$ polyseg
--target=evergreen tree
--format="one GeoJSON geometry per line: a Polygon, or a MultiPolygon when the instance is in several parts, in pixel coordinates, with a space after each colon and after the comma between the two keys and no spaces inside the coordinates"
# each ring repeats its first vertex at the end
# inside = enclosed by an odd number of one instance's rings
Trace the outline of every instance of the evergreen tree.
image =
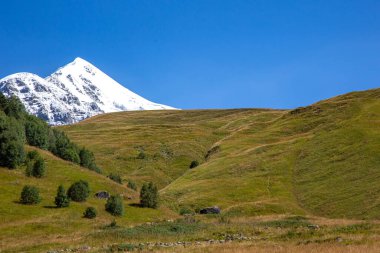
{"type": "Polygon", "coordinates": [[[25,185],[21,193],[20,202],[23,204],[38,204],[41,200],[40,196],[39,195],[39,189],[33,186],[25,185]]]}
{"type": "Polygon", "coordinates": [[[27,119],[27,120],[25,124],[25,133],[27,141],[29,145],[38,147],[42,149],[48,149],[49,147],[49,128],[47,124],[39,118],[29,115],[28,114],[27,119]]]}
{"type": "Polygon", "coordinates": [[[55,203],[58,208],[68,207],[70,202],[70,200],[66,193],[64,188],[63,185],[60,185],[58,188],[56,197],[55,198],[55,203]]]}
{"type": "Polygon", "coordinates": [[[83,214],[83,217],[90,219],[92,219],[96,217],[97,216],[97,212],[95,208],[93,207],[88,207],[83,214]]]}
{"type": "Polygon", "coordinates": [[[90,191],[88,183],[86,181],[80,180],[80,181],[73,183],[68,190],[67,194],[71,200],[78,202],[82,202],[87,200],[90,191]]]}
{"type": "Polygon", "coordinates": [[[23,119],[27,114],[24,106],[18,97],[14,96],[11,96],[11,97],[7,99],[7,102],[5,107],[3,110],[6,114],[7,116],[12,117],[16,119],[23,119]]]}
{"type": "Polygon", "coordinates": [[[9,118],[3,114],[0,114],[0,166],[7,167],[11,169],[15,168],[23,162],[25,157],[24,146],[25,140],[24,129],[22,125],[18,121],[13,118],[9,118]]]}
{"type": "Polygon", "coordinates": [[[147,184],[145,183],[144,183],[141,189],[140,194],[140,205],[143,207],[154,208],[158,208],[159,203],[159,199],[158,190],[156,186],[151,182],[147,184]]]}
{"type": "Polygon", "coordinates": [[[92,152],[85,148],[82,148],[79,153],[80,161],[80,165],[87,168],[91,169],[95,169],[95,160],[94,156],[92,152]]]}
{"type": "Polygon", "coordinates": [[[33,166],[32,175],[33,177],[40,178],[44,176],[45,174],[45,163],[43,159],[43,158],[40,157],[36,159],[33,166]]]}
{"type": "Polygon", "coordinates": [[[106,205],[105,206],[106,211],[110,213],[115,216],[122,216],[124,213],[124,207],[122,198],[119,196],[112,195],[107,201],[106,205]]]}

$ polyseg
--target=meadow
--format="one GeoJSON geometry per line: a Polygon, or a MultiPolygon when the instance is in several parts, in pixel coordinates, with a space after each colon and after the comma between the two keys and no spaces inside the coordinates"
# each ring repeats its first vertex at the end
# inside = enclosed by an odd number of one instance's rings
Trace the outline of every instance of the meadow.
{"type": "Polygon", "coordinates": [[[98,166],[102,168],[103,175],[58,158],[46,151],[39,150],[46,162],[47,174],[41,179],[25,177],[25,166],[12,170],[0,167],[0,252],[57,252],[61,250],[83,252],[113,252],[129,250],[175,252],[377,252],[379,248],[380,180],[380,89],[366,91],[350,93],[292,110],[249,109],[173,111],[145,111],[102,114],[73,125],[59,127],[76,143],[94,152],[98,166]],[[90,199],[82,203],[73,203],[67,208],[55,208],[54,201],[58,185],[63,184],[66,189],[74,182],[81,179],[88,181],[91,189],[90,199]],[[129,180],[136,182],[138,190],[144,182],[154,182],[159,188],[161,206],[157,209],[139,208],[139,192],[126,187],[129,180]],[[124,217],[114,217],[104,210],[105,200],[94,198],[97,191],[106,191],[123,196],[126,211],[124,217]],[[32,206],[19,204],[21,188],[27,184],[38,186],[42,197],[41,204],[32,206]],[[199,209],[216,205],[222,209],[221,215],[199,215],[199,209]],[[82,217],[83,211],[91,205],[98,210],[98,216],[91,221],[82,217]],[[111,172],[122,176],[122,184],[118,184],[107,177],[111,172]],[[191,161],[199,161],[199,166],[190,169],[191,161]]]}

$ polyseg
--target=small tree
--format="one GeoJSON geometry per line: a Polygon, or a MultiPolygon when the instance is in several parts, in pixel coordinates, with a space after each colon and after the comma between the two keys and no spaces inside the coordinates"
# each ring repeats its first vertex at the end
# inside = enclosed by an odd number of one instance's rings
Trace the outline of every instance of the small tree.
{"type": "Polygon", "coordinates": [[[128,180],[128,182],[127,187],[133,190],[137,191],[137,187],[135,182],[131,180],[128,180]]]}
{"type": "Polygon", "coordinates": [[[197,160],[193,160],[190,165],[190,167],[189,165],[190,169],[194,168],[198,166],[199,166],[199,162],[197,160]]]}
{"type": "Polygon", "coordinates": [[[40,178],[44,176],[45,174],[45,163],[43,159],[44,158],[38,157],[40,158],[37,158],[33,166],[32,175],[33,176],[37,178],[40,178]]]}
{"type": "Polygon", "coordinates": [[[83,217],[90,219],[92,219],[96,217],[97,216],[97,212],[95,208],[93,207],[88,207],[83,214],[83,217]]]}
{"type": "Polygon", "coordinates": [[[30,205],[34,204],[38,204],[41,200],[41,199],[39,195],[39,191],[37,187],[27,185],[25,186],[24,186],[21,193],[20,202],[23,204],[30,204],[30,205]]]}
{"type": "Polygon", "coordinates": [[[31,176],[38,178],[40,178],[44,176],[45,174],[45,164],[44,160],[37,151],[30,151],[32,152],[28,152],[27,157],[25,162],[26,164],[26,175],[30,177],[31,176]]]}
{"type": "Polygon", "coordinates": [[[144,184],[141,189],[140,194],[140,205],[143,207],[154,208],[158,208],[159,203],[159,199],[158,190],[156,186],[151,182],[148,184],[144,183],[144,184]]]}
{"type": "Polygon", "coordinates": [[[122,216],[124,213],[124,207],[122,198],[118,195],[112,195],[107,201],[106,205],[105,206],[106,211],[110,213],[115,216],[122,216]]]}
{"type": "Polygon", "coordinates": [[[65,189],[64,189],[63,185],[60,185],[58,188],[56,197],[55,198],[55,203],[58,208],[68,207],[69,205],[70,200],[66,193],[65,189]]]}
{"type": "Polygon", "coordinates": [[[86,200],[89,195],[90,190],[89,187],[88,183],[86,181],[80,180],[80,181],[73,183],[68,190],[67,194],[71,200],[78,202],[81,202],[86,201],[86,200]]]}

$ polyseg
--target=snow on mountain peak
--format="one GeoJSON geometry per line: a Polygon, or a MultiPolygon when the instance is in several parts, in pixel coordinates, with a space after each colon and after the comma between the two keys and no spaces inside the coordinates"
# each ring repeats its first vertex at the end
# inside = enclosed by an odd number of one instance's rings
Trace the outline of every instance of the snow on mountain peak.
{"type": "Polygon", "coordinates": [[[175,108],[151,102],[127,89],[108,76],[92,64],[81,58],[77,57],[74,61],[60,68],[49,76],[44,79],[32,73],[17,73],[6,77],[0,80],[0,91],[8,96],[15,95],[19,97],[26,107],[29,112],[46,120],[49,124],[56,125],[71,124],[92,116],[102,113],[131,110],[156,110],[175,109],[175,108]]]}

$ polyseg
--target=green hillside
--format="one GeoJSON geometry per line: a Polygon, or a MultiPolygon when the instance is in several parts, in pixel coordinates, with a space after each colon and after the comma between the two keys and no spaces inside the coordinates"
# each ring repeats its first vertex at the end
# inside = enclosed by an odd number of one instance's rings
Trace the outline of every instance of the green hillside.
{"type": "Polygon", "coordinates": [[[125,180],[131,179],[137,181],[139,185],[147,181],[153,181],[160,185],[163,204],[177,211],[184,207],[194,209],[215,205],[219,205],[227,216],[250,216],[260,214],[279,214],[286,213],[319,215],[329,217],[368,218],[380,218],[379,194],[380,158],[380,89],[361,92],[355,92],[316,103],[310,106],[289,111],[252,109],[230,110],[164,111],[127,112],[107,114],[94,117],[77,124],[61,128],[77,143],[91,149],[95,154],[98,163],[106,173],[116,172],[122,175],[125,180]],[[192,160],[199,160],[200,166],[189,170],[189,166],[192,160]]]}
{"type": "Polygon", "coordinates": [[[38,253],[41,246],[45,247],[70,243],[71,246],[84,241],[87,233],[98,230],[115,219],[119,225],[132,224],[154,220],[164,217],[172,217],[171,213],[162,209],[158,210],[146,209],[131,206],[127,204],[138,202],[137,193],[114,182],[106,177],[66,161],[60,159],[45,151],[39,150],[46,162],[47,172],[46,176],[40,179],[26,177],[22,168],[11,170],[0,168],[0,190],[1,194],[0,205],[0,249],[12,249],[17,252],[22,252],[26,249],[30,250],[34,248],[38,253]],[[74,182],[82,179],[89,182],[91,191],[89,199],[82,203],[71,202],[69,208],[55,208],[54,200],[58,185],[63,184],[66,189],[74,182]],[[125,198],[126,217],[117,218],[104,211],[105,200],[95,198],[94,193],[105,190],[113,194],[122,194],[125,198]],[[20,195],[23,185],[36,185],[40,190],[42,201],[39,205],[23,205],[19,203],[20,195]],[[82,218],[84,210],[90,205],[97,209],[98,215],[94,221],[82,218]],[[132,200],[127,199],[132,196],[132,200]]]}
{"type": "MultiPolygon", "coordinates": [[[[357,219],[380,219],[379,191],[380,163],[380,89],[342,95],[306,107],[289,110],[249,109],[176,111],[148,111],[115,113],[96,116],[78,124],[56,128],[66,132],[74,144],[67,145],[77,151],[84,146],[95,153],[97,166],[103,170],[102,174],[62,159],[45,150],[25,145],[27,151],[38,150],[46,162],[46,175],[41,178],[26,177],[23,163],[14,169],[0,168],[0,252],[45,252],[50,249],[77,249],[86,244],[94,247],[92,252],[108,252],[113,249],[124,249],[143,242],[207,241],[237,234],[249,235],[256,240],[267,240],[290,247],[301,244],[336,242],[337,236],[349,244],[370,245],[380,234],[376,220],[361,224],[357,219]],[[55,208],[54,201],[58,185],[63,184],[66,189],[74,182],[82,179],[89,182],[91,190],[89,199],[82,203],[72,202],[68,208],[55,208]],[[157,209],[138,207],[138,192],[127,188],[128,179],[135,181],[139,189],[144,182],[152,181],[159,185],[162,205],[157,209]],[[124,196],[125,216],[115,217],[105,211],[105,200],[95,198],[94,193],[103,190],[124,196]],[[19,203],[20,193],[24,185],[33,185],[39,187],[42,202],[36,205],[23,205],[19,203]],[[215,205],[222,208],[222,216],[208,216],[197,215],[190,218],[178,214],[184,211],[196,211],[201,208],[215,205]],[[95,207],[99,213],[96,219],[89,220],[82,217],[83,211],[90,206],[95,207]],[[122,175],[123,184],[118,184],[106,177],[110,172],[122,175]],[[307,226],[314,223],[320,225],[320,230],[315,231],[307,226]],[[191,161],[199,161],[199,166],[189,169],[191,161]],[[109,224],[115,219],[117,226],[109,228],[109,224]],[[336,220],[330,218],[346,218],[336,220]]],[[[210,248],[210,252],[218,252],[218,248],[210,248]]]]}

